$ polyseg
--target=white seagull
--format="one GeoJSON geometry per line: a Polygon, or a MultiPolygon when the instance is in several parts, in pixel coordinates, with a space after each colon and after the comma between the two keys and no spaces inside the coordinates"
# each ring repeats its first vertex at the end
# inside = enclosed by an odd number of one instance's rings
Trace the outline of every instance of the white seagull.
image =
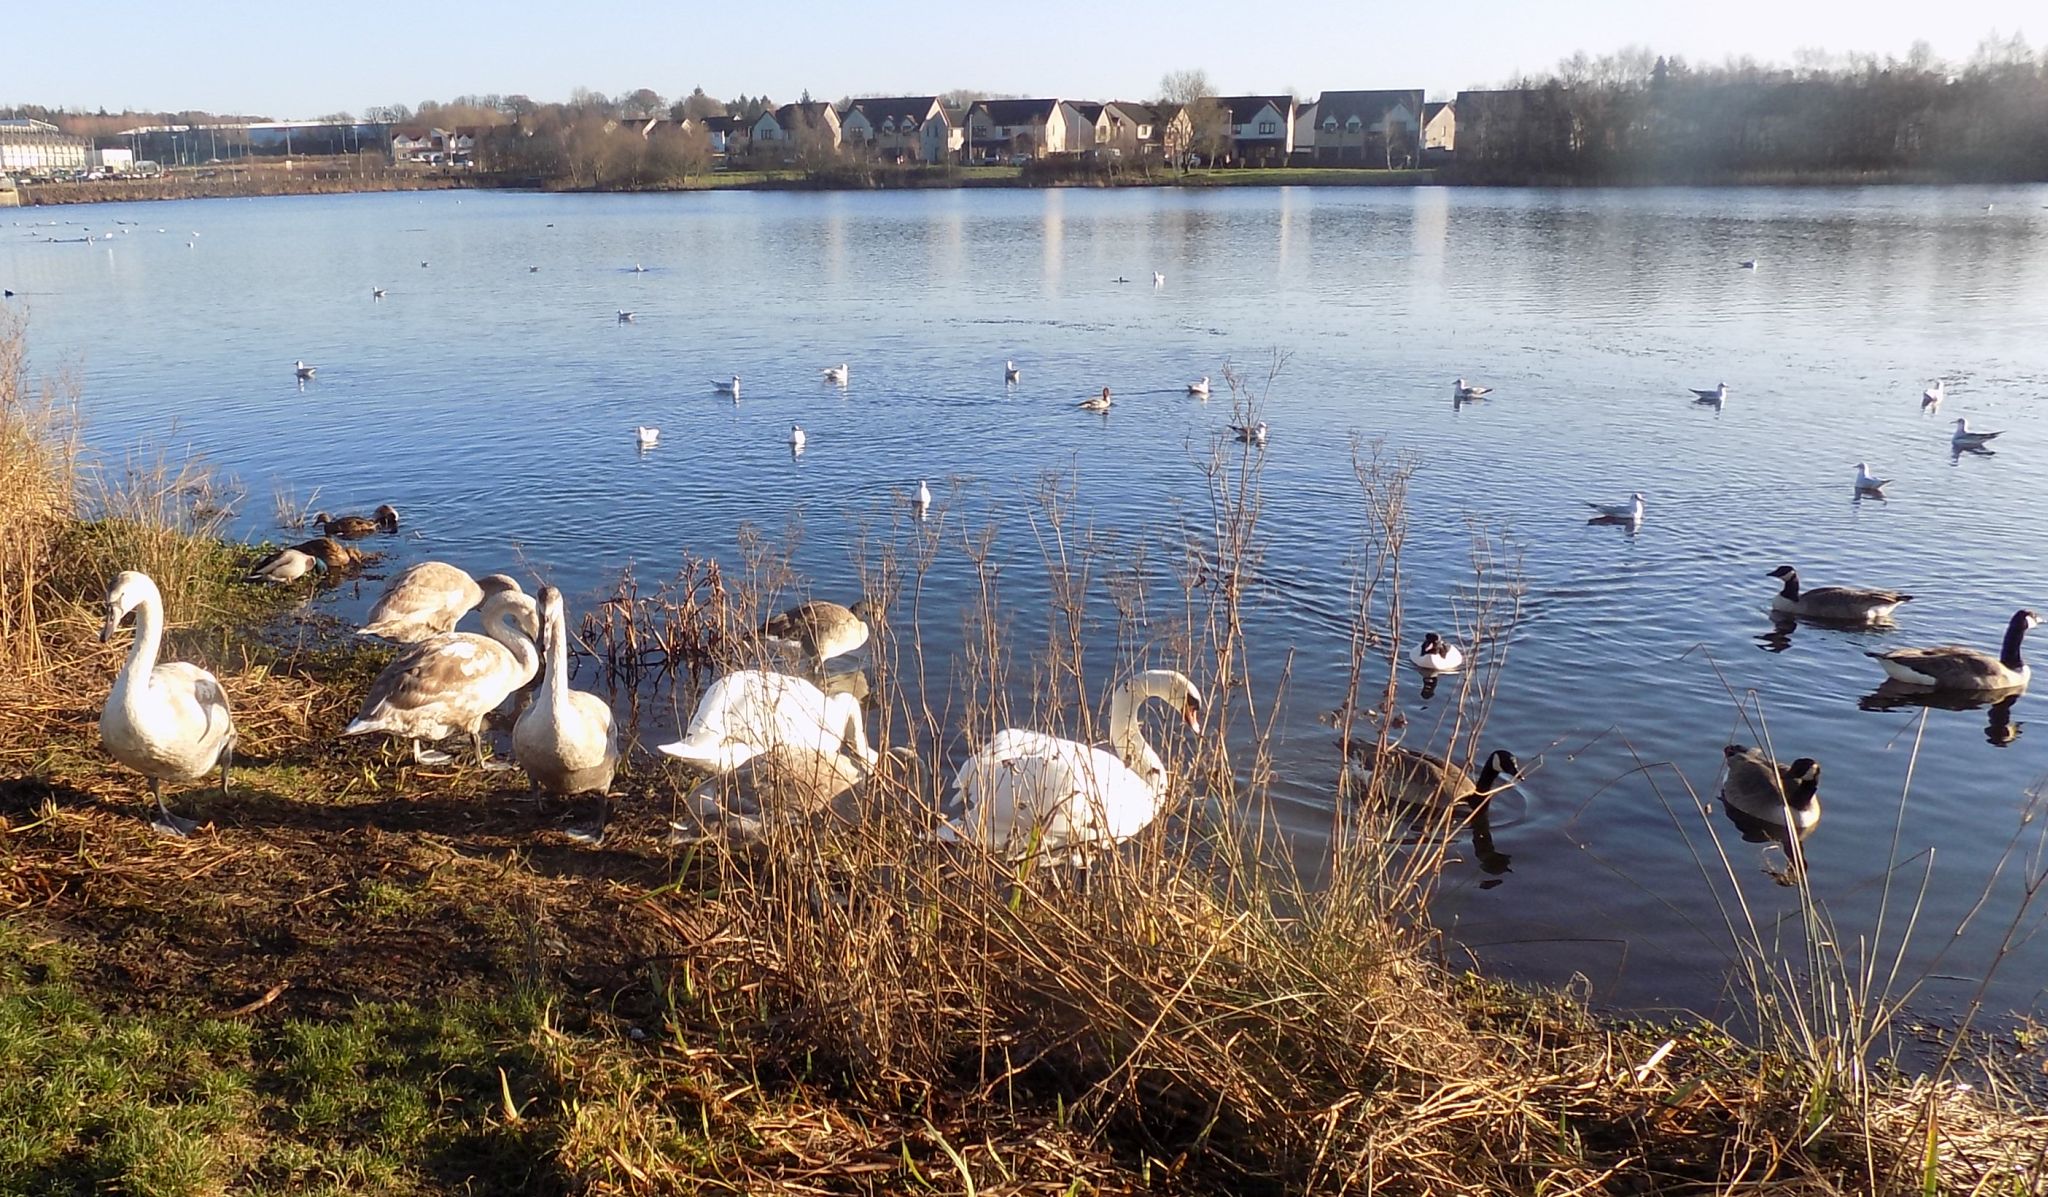
{"type": "Polygon", "coordinates": [[[1859,461],[1856,465],[1855,487],[1858,492],[1883,497],[1883,490],[1890,480],[1881,480],[1870,474],[1865,463],[1859,461]]]}
{"type": "Polygon", "coordinates": [[[806,442],[806,434],[800,425],[793,423],[788,442],[793,454],[801,454],[804,450],[806,442]]]}
{"type": "Polygon", "coordinates": [[[658,427],[637,426],[635,430],[637,443],[640,447],[645,448],[657,446],[660,433],[658,427]]]}
{"type": "Polygon", "coordinates": [[[850,377],[850,372],[848,364],[842,363],[836,366],[826,368],[822,372],[823,381],[844,386],[848,384],[850,377]]]}
{"type": "Polygon", "coordinates": [[[932,503],[932,495],[925,481],[921,479],[913,499],[913,506],[916,517],[921,520],[932,503]]]}
{"type": "Polygon", "coordinates": [[[386,293],[385,288],[377,287],[373,289],[373,300],[380,300],[385,297],[386,293]]]}
{"type": "Polygon", "coordinates": [[[1728,385],[1722,382],[1712,389],[1691,389],[1698,403],[1720,405],[1724,403],[1729,392],[1728,385]]]}
{"type": "Polygon", "coordinates": [[[1490,393],[1493,388],[1485,386],[1468,385],[1462,376],[1454,381],[1454,399],[1461,400],[1479,399],[1490,393]]]}
{"type": "Polygon", "coordinates": [[[1970,430],[1966,418],[1958,417],[1954,422],[1954,431],[1952,435],[1952,445],[1959,448],[1981,448],[2000,435],[2003,431],[1983,432],[1970,430]]]}
{"type": "Polygon", "coordinates": [[[618,310],[617,315],[617,322],[621,324],[634,322],[635,316],[635,312],[627,310],[618,310]]]}
{"type": "Polygon", "coordinates": [[[1936,380],[1932,387],[1924,391],[1921,401],[1922,410],[1937,410],[1942,402],[1945,392],[1945,380],[1936,380]]]}
{"type": "Polygon", "coordinates": [[[740,397],[741,389],[741,377],[736,374],[728,381],[720,381],[714,380],[712,384],[717,393],[730,395],[736,400],[740,397]]]}
{"type": "Polygon", "coordinates": [[[1631,495],[1629,502],[1624,504],[1603,504],[1587,502],[1587,506],[1593,508],[1601,518],[1636,523],[1643,519],[1644,511],[1644,499],[1640,492],[1636,492],[1631,495]]]}
{"type": "Polygon", "coordinates": [[[1237,440],[1248,445],[1262,446],[1266,444],[1268,436],[1268,425],[1263,421],[1248,425],[1230,425],[1231,429],[1237,440]]]}
{"type": "Polygon", "coordinates": [[[1165,277],[1163,272],[1155,271],[1153,274],[1153,280],[1155,287],[1163,287],[1165,283],[1165,277]]]}
{"type": "Polygon", "coordinates": [[[1210,396],[1210,378],[1205,375],[1198,380],[1187,385],[1187,393],[1191,396],[1206,398],[1210,396]]]}
{"type": "Polygon", "coordinates": [[[1018,383],[1021,379],[1021,371],[1014,365],[1013,361],[1006,360],[1005,367],[1005,383],[1018,383]]]}
{"type": "Polygon", "coordinates": [[[295,375],[298,380],[304,381],[313,379],[317,368],[300,360],[294,362],[295,375]]]}

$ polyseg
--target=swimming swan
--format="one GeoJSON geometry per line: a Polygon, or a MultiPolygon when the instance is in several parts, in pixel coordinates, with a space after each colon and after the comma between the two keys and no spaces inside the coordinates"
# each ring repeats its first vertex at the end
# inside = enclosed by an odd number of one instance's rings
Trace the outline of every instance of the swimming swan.
{"type": "Polygon", "coordinates": [[[134,641],[98,721],[102,745],[116,761],[147,777],[159,810],[153,825],[169,834],[188,835],[198,824],[172,815],[163,802],[163,781],[194,782],[219,767],[223,797],[227,794],[235,733],[227,698],[215,675],[186,662],[157,662],[163,638],[164,613],[160,591],[151,578],[137,571],[124,571],[115,578],[106,600],[106,616],[100,639],[107,643],[130,612],[136,613],[134,641]]]}
{"type": "Polygon", "coordinates": [[[563,797],[594,792],[601,796],[595,832],[571,834],[591,842],[601,841],[609,813],[609,792],[620,756],[610,705],[594,694],[569,687],[566,619],[561,592],[549,585],[539,591],[538,616],[545,681],[513,726],[511,741],[515,760],[541,792],[563,797]]]}
{"type": "Polygon", "coordinates": [[[447,753],[423,749],[421,741],[438,741],[462,732],[469,734],[481,768],[506,769],[511,765],[489,762],[481,734],[483,718],[536,675],[539,654],[533,641],[538,629],[533,599],[516,589],[495,592],[485,600],[482,615],[484,634],[446,632],[418,642],[398,654],[374,680],[358,716],[341,732],[345,737],[380,732],[411,739],[416,762],[439,765],[452,759],[447,753]]]}
{"type": "Polygon", "coordinates": [[[1203,702],[1199,691],[1185,675],[1171,670],[1150,670],[1130,676],[1112,694],[1108,735],[1112,751],[1026,729],[1008,729],[997,734],[959,767],[954,783],[963,807],[958,823],[941,824],[939,838],[949,841],[973,840],[1018,860],[1037,851],[1077,857],[1082,849],[1110,846],[1134,836],[1155,818],[1166,796],[1168,776],[1163,762],[1144,738],[1136,711],[1146,700],[1157,699],[1176,705],[1190,731],[1200,734],[1203,702]]]}

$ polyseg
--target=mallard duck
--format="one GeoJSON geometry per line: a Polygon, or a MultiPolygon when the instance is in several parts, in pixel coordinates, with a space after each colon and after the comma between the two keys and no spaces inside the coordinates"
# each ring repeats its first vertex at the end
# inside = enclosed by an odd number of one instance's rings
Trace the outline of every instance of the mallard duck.
{"type": "Polygon", "coordinates": [[[1802,592],[1796,568],[1784,564],[1766,575],[1783,581],[1782,589],[1772,598],[1771,606],[1774,611],[1808,618],[1857,623],[1878,623],[1890,620],[1896,607],[1913,599],[1913,595],[1888,590],[1845,587],[1822,587],[1802,592]]]}
{"type": "Polygon", "coordinates": [[[1728,385],[1724,383],[1718,383],[1716,388],[1704,390],[1698,389],[1691,389],[1698,403],[1707,404],[1718,406],[1724,404],[1729,391],[1728,385]]]}
{"type": "Polygon", "coordinates": [[[811,600],[793,606],[770,619],[761,627],[761,636],[772,646],[781,646],[799,650],[815,671],[821,671],[825,661],[861,648],[870,638],[870,628],[864,617],[869,607],[865,600],[850,608],[830,601],[811,600]]]}
{"type": "Polygon", "coordinates": [[[822,372],[823,381],[840,385],[846,385],[850,380],[850,369],[848,363],[842,363],[836,366],[825,368],[822,372]]]}
{"type": "Polygon", "coordinates": [[[1460,670],[1464,662],[1462,652],[1457,645],[1450,643],[1435,632],[1426,633],[1418,647],[1411,656],[1412,663],[1423,670],[1434,673],[1453,673],[1460,670]]]}
{"type": "Polygon", "coordinates": [[[590,842],[601,842],[609,812],[609,791],[620,757],[611,709],[599,695],[570,688],[568,677],[568,642],[563,600],[559,589],[545,585],[539,592],[537,610],[545,681],[512,727],[513,756],[539,791],[563,797],[592,792],[600,794],[599,815],[594,832],[576,835],[590,842]]]}
{"type": "Polygon", "coordinates": [[[1084,400],[1077,405],[1080,409],[1093,412],[1107,412],[1112,406],[1112,396],[1111,389],[1105,385],[1099,396],[1084,400]]]}
{"type": "Polygon", "coordinates": [[[106,615],[100,639],[108,642],[130,612],[136,613],[134,642],[98,720],[101,742],[113,759],[146,777],[158,807],[155,826],[169,834],[189,835],[197,824],[170,814],[162,796],[163,782],[196,782],[218,767],[223,796],[227,795],[235,731],[226,693],[212,673],[187,662],[158,662],[165,618],[160,591],[151,578],[137,571],[124,571],[114,580],[106,600],[106,615]]]}
{"type": "Polygon", "coordinates": [[[704,693],[681,740],[660,746],[659,750],[714,774],[728,772],[777,744],[833,752],[849,749],[871,766],[877,755],[868,745],[859,700],[848,693],[828,695],[808,679],[766,670],[738,670],[718,678],[704,693]]]}
{"type": "Polygon", "coordinates": [[[1191,396],[1206,398],[1210,396],[1210,378],[1205,375],[1198,380],[1187,385],[1187,393],[1191,396]]]}
{"type": "Polygon", "coordinates": [[[388,503],[376,508],[371,516],[351,515],[333,516],[323,511],[315,514],[311,522],[328,535],[351,539],[360,539],[377,532],[394,533],[399,529],[399,512],[388,503]]]}
{"type": "Polygon", "coordinates": [[[1487,386],[1469,385],[1462,376],[1455,380],[1453,390],[1455,400],[1472,400],[1482,398],[1491,393],[1493,388],[1487,386]]]}
{"type": "Polygon", "coordinates": [[[1372,741],[1353,741],[1343,772],[1344,783],[1355,793],[1365,793],[1374,773],[1379,775],[1380,792],[1396,804],[1419,809],[1445,809],[1488,800],[1506,787],[1501,780],[1519,777],[1520,764],[1510,751],[1495,749],[1483,762],[1477,782],[1462,768],[1437,755],[1393,745],[1383,747],[1372,741]]]}
{"type": "Polygon", "coordinates": [[[1035,852],[1076,856],[1085,849],[1107,847],[1136,835],[1156,817],[1167,795],[1168,776],[1163,761],[1145,739],[1136,712],[1144,702],[1155,699],[1174,705],[1191,731],[1199,735],[1203,703],[1200,692],[1185,675],[1171,670],[1148,670],[1128,678],[1113,691],[1109,721],[1109,750],[1023,728],[1001,731],[960,766],[953,785],[963,808],[959,821],[940,826],[941,840],[976,842],[1016,859],[1035,852]]]}
{"type": "Polygon", "coordinates": [[[2024,687],[2031,673],[2021,654],[2025,634],[2040,622],[2033,612],[2023,609],[2014,614],[2008,624],[2000,653],[1997,658],[1968,647],[1952,645],[1927,648],[1908,648],[1865,654],[1877,660],[1890,678],[1901,683],[1950,690],[1989,691],[2024,687]]]}
{"type": "Polygon", "coordinates": [[[1954,430],[1952,434],[1952,445],[1961,448],[1981,448],[2002,434],[2002,431],[1986,432],[1969,430],[1967,417],[1958,417],[1954,422],[1954,430]]]}
{"type": "Polygon", "coordinates": [[[1780,764],[1760,749],[1732,744],[1723,747],[1726,776],[1720,797],[1732,808],[1753,818],[1782,827],[1789,826],[1803,836],[1819,821],[1821,811],[1817,791],[1821,770],[1818,762],[1810,758],[1800,758],[1787,765],[1780,764]]]}
{"type": "Polygon", "coordinates": [[[429,560],[408,567],[395,576],[371,609],[359,635],[375,636],[401,643],[415,643],[453,630],[463,615],[497,593],[521,591],[518,582],[502,573],[476,581],[458,567],[429,560]]]}
{"type": "Polygon", "coordinates": [[[246,581],[281,585],[293,582],[311,572],[316,564],[324,565],[331,570],[360,564],[362,559],[360,552],[326,537],[319,537],[278,551],[257,562],[246,575],[246,581]]]}
{"type": "Polygon", "coordinates": [[[1628,504],[1603,504],[1587,502],[1587,506],[1595,510],[1599,517],[1610,520],[1634,523],[1640,523],[1644,515],[1644,499],[1640,492],[1636,492],[1631,495],[1628,504]]]}
{"type": "Polygon", "coordinates": [[[422,741],[438,741],[465,731],[471,738],[480,767],[493,770],[512,766],[490,762],[480,734],[484,717],[535,676],[539,662],[534,640],[539,631],[533,599],[518,590],[502,590],[485,599],[482,613],[483,635],[449,631],[417,642],[399,653],[373,682],[358,716],[341,732],[345,737],[381,732],[412,740],[415,761],[428,764],[447,763],[449,754],[423,748],[422,741]]]}

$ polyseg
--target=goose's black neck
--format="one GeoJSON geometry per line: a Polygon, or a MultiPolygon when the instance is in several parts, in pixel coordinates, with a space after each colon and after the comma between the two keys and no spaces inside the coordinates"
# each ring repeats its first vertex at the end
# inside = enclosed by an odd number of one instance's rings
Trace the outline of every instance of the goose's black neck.
{"type": "Polygon", "coordinates": [[[1800,585],[1796,571],[1789,571],[1784,575],[1781,596],[1790,601],[1797,601],[1800,596],[1800,585]]]}
{"type": "Polygon", "coordinates": [[[2004,638],[2000,660],[2009,669],[2018,670],[2024,667],[2022,655],[2022,643],[2028,627],[2025,617],[2016,615],[2010,624],[2004,638]]]}

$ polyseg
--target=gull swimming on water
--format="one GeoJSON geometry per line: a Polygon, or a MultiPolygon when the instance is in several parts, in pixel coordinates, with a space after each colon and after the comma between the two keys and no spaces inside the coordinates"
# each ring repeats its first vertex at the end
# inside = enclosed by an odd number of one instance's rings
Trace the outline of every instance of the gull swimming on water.
{"type": "Polygon", "coordinates": [[[1719,405],[1724,403],[1729,392],[1728,386],[1725,382],[1717,384],[1716,388],[1704,390],[1695,388],[1691,390],[1698,403],[1719,405]]]}
{"type": "Polygon", "coordinates": [[[1005,383],[1018,383],[1021,379],[1021,371],[1014,365],[1013,361],[1006,360],[1005,367],[1005,383]]]}
{"type": "Polygon", "coordinates": [[[914,513],[918,519],[922,520],[932,501],[932,495],[925,481],[921,479],[912,501],[914,513]]]}
{"type": "Polygon", "coordinates": [[[1231,425],[1231,430],[1238,441],[1250,445],[1265,446],[1268,436],[1268,425],[1263,420],[1249,425],[1231,425]]]}
{"type": "Polygon", "coordinates": [[[314,378],[317,368],[300,360],[294,362],[295,377],[302,381],[310,380],[314,378]]]}
{"type": "Polygon", "coordinates": [[[736,374],[728,381],[722,381],[714,380],[712,384],[718,393],[731,395],[737,401],[741,391],[741,377],[736,374]]]}
{"type": "Polygon", "coordinates": [[[1743,260],[1740,264],[1741,268],[1753,271],[1759,269],[1759,259],[1754,258],[1743,260]]]}
{"type": "Polygon", "coordinates": [[[1631,495],[1628,504],[1603,504],[1588,502],[1587,506],[1595,510],[1601,518],[1638,523],[1644,518],[1644,499],[1639,491],[1631,495]]]}
{"type": "Polygon", "coordinates": [[[1463,377],[1458,377],[1454,383],[1454,399],[1461,400],[1479,399],[1490,393],[1493,388],[1485,386],[1468,385],[1463,377]]]}
{"type": "Polygon", "coordinates": [[[622,324],[634,322],[635,316],[635,312],[627,310],[618,310],[617,315],[617,322],[622,324]]]}
{"type": "Polygon", "coordinates": [[[1111,389],[1105,385],[1100,395],[1081,401],[1077,406],[1083,410],[1094,412],[1107,412],[1112,407],[1112,400],[1111,389]]]}
{"type": "Polygon", "coordinates": [[[824,381],[841,385],[846,385],[850,379],[850,371],[847,363],[842,363],[836,366],[825,368],[822,372],[824,381]]]}
{"type": "Polygon", "coordinates": [[[660,433],[658,428],[646,426],[636,426],[636,443],[643,448],[652,447],[657,445],[660,433]]]}
{"type": "Polygon", "coordinates": [[[1207,398],[1210,394],[1210,381],[1209,376],[1205,375],[1198,380],[1187,385],[1187,393],[1192,396],[1207,398]]]}
{"type": "Polygon", "coordinates": [[[386,292],[385,288],[377,287],[373,289],[373,300],[380,300],[385,297],[386,292]]]}
{"type": "Polygon", "coordinates": [[[1164,272],[1155,271],[1153,274],[1153,280],[1155,287],[1163,287],[1165,280],[1164,272]]]}
{"type": "Polygon", "coordinates": [[[789,444],[793,454],[801,454],[805,448],[806,440],[806,434],[800,425],[793,423],[789,439],[789,444]]]}
{"type": "Polygon", "coordinates": [[[1945,391],[1945,380],[1936,380],[1932,387],[1924,391],[1921,402],[1922,410],[1937,410],[1943,400],[1945,391]]]}
{"type": "Polygon", "coordinates": [[[1990,441],[2001,435],[2002,431],[1983,432],[1970,430],[1966,418],[1958,417],[1954,423],[1954,431],[1952,435],[1952,444],[1959,448],[1979,448],[1985,446],[1990,441]]]}
{"type": "Polygon", "coordinates": [[[1866,463],[1858,462],[1856,466],[1855,488],[1860,493],[1884,498],[1884,489],[1889,480],[1878,479],[1869,473],[1866,463]]]}

